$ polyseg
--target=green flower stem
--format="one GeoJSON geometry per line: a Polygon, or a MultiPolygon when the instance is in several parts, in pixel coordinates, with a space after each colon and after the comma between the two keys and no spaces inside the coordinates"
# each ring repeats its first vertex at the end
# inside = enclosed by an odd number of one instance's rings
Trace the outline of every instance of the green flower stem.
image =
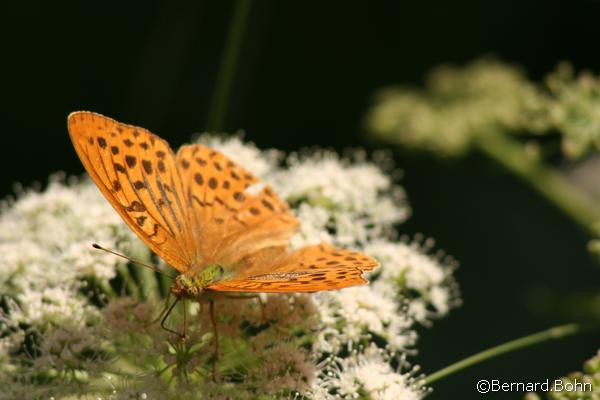
{"type": "Polygon", "coordinates": [[[227,111],[234,76],[244,33],[246,29],[251,4],[251,0],[237,0],[235,4],[234,11],[226,43],[221,60],[220,67],[208,115],[209,121],[207,127],[207,131],[217,132],[224,129],[224,122],[227,111]]]}
{"type": "Polygon", "coordinates": [[[586,325],[573,323],[558,326],[533,334],[516,339],[488,349],[459,361],[425,377],[423,381],[423,385],[429,385],[462,370],[486,360],[493,358],[506,353],[547,341],[552,340],[559,339],[584,332],[589,330],[598,329],[600,326],[596,324],[592,325],[586,325]]]}
{"type": "Polygon", "coordinates": [[[529,184],[536,190],[594,236],[600,236],[600,205],[567,179],[559,172],[552,168],[544,165],[541,161],[527,152],[523,145],[507,135],[500,132],[488,132],[487,134],[481,135],[476,139],[475,144],[480,150],[529,184]]]}

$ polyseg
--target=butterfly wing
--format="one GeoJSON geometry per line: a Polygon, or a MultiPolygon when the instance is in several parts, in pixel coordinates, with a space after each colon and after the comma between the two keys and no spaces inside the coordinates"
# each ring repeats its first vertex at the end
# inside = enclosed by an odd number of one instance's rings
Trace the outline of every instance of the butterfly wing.
{"type": "MultiPolygon", "coordinates": [[[[268,257],[277,260],[274,265],[266,263],[251,265],[245,269],[246,275],[240,274],[231,278],[217,283],[208,287],[208,289],[217,291],[282,293],[289,292],[311,292],[340,289],[345,287],[363,284],[367,282],[362,273],[374,270],[379,264],[376,260],[362,253],[337,248],[327,244],[323,243],[318,245],[310,246],[297,250],[283,257],[268,257]]],[[[267,257],[262,257],[262,260],[256,259],[251,261],[267,261],[267,257]]]]}
{"type": "Polygon", "coordinates": [[[268,185],[255,195],[245,190],[259,181],[256,177],[217,151],[201,145],[183,146],[175,156],[167,143],[145,129],[125,124],[92,112],[75,112],[68,117],[68,129],[75,148],[86,169],[105,196],[133,231],[152,248],[154,252],[179,271],[193,273],[191,266],[200,269],[213,262],[232,268],[232,278],[211,285],[207,289],[225,291],[268,292],[310,292],[335,289],[366,283],[362,273],[374,269],[379,263],[364,254],[340,249],[324,244],[308,247],[289,253],[287,249],[289,238],[297,229],[299,223],[290,211],[286,202],[278,198],[268,185]]]}
{"type": "Polygon", "coordinates": [[[195,224],[201,232],[201,240],[197,244],[205,258],[197,265],[201,266],[216,262],[226,266],[234,266],[239,264],[239,260],[264,248],[287,245],[289,237],[296,231],[298,223],[286,203],[278,198],[271,188],[265,187],[256,196],[245,190],[250,186],[259,182],[258,178],[216,150],[197,144],[184,146],[177,152],[177,161],[182,177],[185,195],[189,200],[195,224]]]}
{"type": "Polygon", "coordinates": [[[187,213],[188,204],[184,195],[182,181],[177,168],[174,155],[167,142],[145,129],[120,123],[114,120],[92,112],[74,112],[68,116],[68,128],[70,136],[78,155],[86,169],[104,195],[133,231],[157,254],[169,264],[181,272],[185,271],[191,264],[195,256],[194,252],[196,239],[190,225],[187,213]]]}
{"type": "MultiPolygon", "coordinates": [[[[230,221],[231,228],[224,241],[225,245],[219,254],[219,260],[232,265],[237,265],[242,260],[252,255],[258,254],[262,255],[264,249],[268,254],[271,249],[287,249],[290,238],[296,231],[300,223],[291,212],[287,203],[279,198],[268,185],[257,195],[250,195],[236,213],[231,216],[230,221]]],[[[239,273],[248,273],[249,263],[241,263],[245,266],[239,273]]]]}

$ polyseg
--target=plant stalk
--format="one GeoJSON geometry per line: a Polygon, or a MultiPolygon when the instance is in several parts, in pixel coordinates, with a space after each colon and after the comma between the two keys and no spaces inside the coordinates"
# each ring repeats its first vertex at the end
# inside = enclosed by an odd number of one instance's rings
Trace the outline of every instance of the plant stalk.
{"type": "Polygon", "coordinates": [[[573,323],[553,327],[549,329],[513,340],[480,352],[450,365],[425,377],[423,381],[423,385],[429,385],[462,370],[494,357],[523,348],[551,340],[559,339],[577,334],[590,329],[598,328],[598,325],[588,326],[580,324],[573,323]]]}
{"type": "Polygon", "coordinates": [[[213,132],[218,132],[224,130],[224,123],[231,94],[231,91],[244,33],[246,29],[251,6],[251,0],[237,0],[234,7],[234,13],[232,18],[226,43],[221,60],[219,71],[209,110],[207,130],[213,132]]]}
{"type": "Polygon", "coordinates": [[[600,236],[600,205],[578,187],[569,181],[564,175],[552,168],[546,166],[538,159],[529,155],[523,145],[515,140],[500,132],[490,132],[485,135],[479,136],[474,143],[481,151],[526,182],[532,187],[566,214],[592,235],[596,237],[600,236]]]}

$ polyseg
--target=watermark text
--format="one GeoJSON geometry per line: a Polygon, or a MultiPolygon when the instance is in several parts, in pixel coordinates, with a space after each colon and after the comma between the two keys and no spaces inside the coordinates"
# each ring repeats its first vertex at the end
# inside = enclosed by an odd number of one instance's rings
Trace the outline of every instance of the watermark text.
{"type": "Polygon", "coordinates": [[[496,379],[480,379],[476,385],[476,390],[483,394],[493,392],[519,392],[523,393],[532,392],[592,392],[593,388],[591,382],[585,382],[576,379],[569,381],[564,381],[560,379],[552,380],[549,379],[536,382],[513,382],[503,381],[496,379]]]}

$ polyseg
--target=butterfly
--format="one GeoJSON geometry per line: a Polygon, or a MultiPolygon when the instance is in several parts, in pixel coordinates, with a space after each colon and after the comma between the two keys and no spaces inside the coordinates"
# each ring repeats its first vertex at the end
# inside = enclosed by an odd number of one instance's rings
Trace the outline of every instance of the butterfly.
{"type": "Polygon", "coordinates": [[[218,151],[200,144],[184,145],[175,154],[167,142],[146,129],[122,123],[94,112],[80,111],[68,115],[68,130],[75,149],[85,168],[106,198],[130,228],[162,259],[180,273],[174,280],[170,291],[179,299],[205,300],[214,298],[215,293],[288,293],[330,290],[368,283],[362,274],[379,266],[376,260],[363,253],[342,249],[323,243],[289,251],[289,239],[299,228],[299,222],[286,202],[279,197],[269,185],[254,193],[246,189],[260,183],[257,177],[218,151]]]}

